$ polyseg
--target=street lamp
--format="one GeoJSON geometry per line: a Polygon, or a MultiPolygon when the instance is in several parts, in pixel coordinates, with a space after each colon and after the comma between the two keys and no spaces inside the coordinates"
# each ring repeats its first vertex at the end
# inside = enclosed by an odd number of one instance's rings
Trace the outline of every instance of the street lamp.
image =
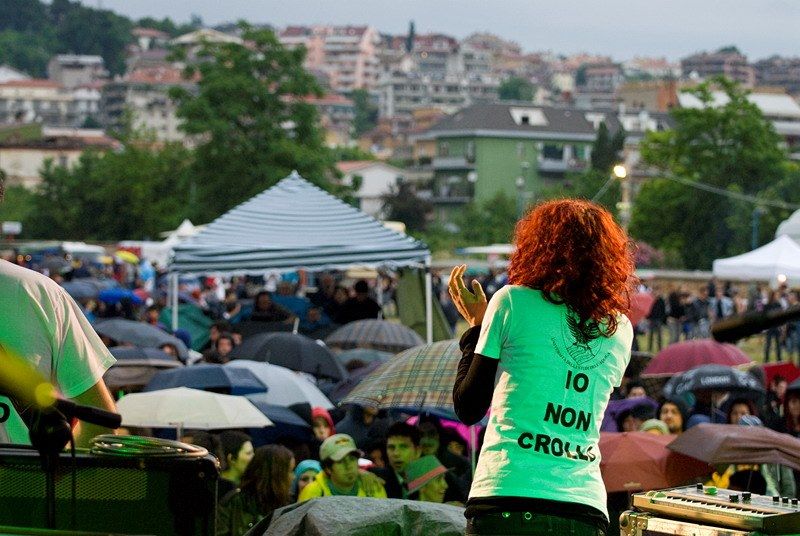
{"type": "Polygon", "coordinates": [[[632,206],[631,199],[631,183],[625,166],[621,164],[618,164],[613,167],[612,172],[614,177],[621,181],[621,189],[622,197],[621,202],[617,203],[617,208],[619,212],[621,227],[627,232],[631,217],[631,210],[632,206]]]}

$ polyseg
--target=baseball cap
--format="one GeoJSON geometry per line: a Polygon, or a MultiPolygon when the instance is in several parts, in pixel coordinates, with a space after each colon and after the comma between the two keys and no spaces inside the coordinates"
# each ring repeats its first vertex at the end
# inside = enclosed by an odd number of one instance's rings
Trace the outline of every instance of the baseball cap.
{"type": "Polygon", "coordinates": [[[334,434],[323,441],[320,447],[320,460],[324,461],[330,459],[336,462],[340,461],[351,453],[355,453],[360,457],[364,455],[357,447],[352,437],[346,434],[334,434]]]}

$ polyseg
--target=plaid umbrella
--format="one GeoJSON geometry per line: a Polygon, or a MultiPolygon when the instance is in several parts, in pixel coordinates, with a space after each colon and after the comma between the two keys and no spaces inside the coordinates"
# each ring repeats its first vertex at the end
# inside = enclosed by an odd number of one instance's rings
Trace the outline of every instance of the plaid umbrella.
{"type": "Polygon", "coordinates": [[[400,353],[365,377],[341,402],[381,408],[398,408],[449,415],[454,415],[452,395],[458,364],[461,354],[457,340],[445,340],[412,348],[400,353]]]}
{"type": "Polygon", "coordinates": [[[413,330],[401,324],[382,320],[367,319],[350,322],[330,334],[325,341],[328,346],[344,349],[359,348],[370,348],[395,353],[423,344],[422,338],[413,330]]]}

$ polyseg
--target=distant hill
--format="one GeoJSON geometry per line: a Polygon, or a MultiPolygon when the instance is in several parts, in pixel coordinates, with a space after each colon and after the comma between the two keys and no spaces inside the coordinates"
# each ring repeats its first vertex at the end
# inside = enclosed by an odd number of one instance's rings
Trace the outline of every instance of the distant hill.
{"type": "Polygon", "coordinates": [[[187,24],[177,24],[168,18],[157,20],[149,17],[135,21],[108,10],[90,8],[69,0],[52,0],[50,4],[37,0],[1,0],[0,5],[0,64],[6,64],[37,77],[45,77],[47,63],[53,55],[62,53],[99,55],[103,57],[106,68],[113,74],[123,74],[125,67],[125,48],[131,41],[131,30],[138,26],[158,29],[174,37],[202,26],[202,21],[196,16],[187,24]]]}

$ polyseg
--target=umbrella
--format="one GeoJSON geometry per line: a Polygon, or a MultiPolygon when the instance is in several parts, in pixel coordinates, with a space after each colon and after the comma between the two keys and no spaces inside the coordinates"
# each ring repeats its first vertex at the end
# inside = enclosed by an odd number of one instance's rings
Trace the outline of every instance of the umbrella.
{"type": "Polygon", "coordinates": [[[98,297],[99,289],[89,281],[80,279],[64,282],[62,285],[64,289],[72,298],[76,300],[93,299],[98,297]]]}
{"type": "Polygon", "coordinates": [[[133,253],[129,251],[123,250],[119,250],[115,252],[115,256],[120,260],[132,264],[138,264],[139,260],[138,256],[133,253]]]}
{"type": "Polygon", "coordinates": [[[347,377],[347,372],[329,349],[323,344],[302,335],[293,333],[262,333],[244,340],[242,344],[235,348],[230,355],[231,359],[247,359],[265,362],[308,373],[316,377],[327,377],[338,381],[347,377]]]}
{"type": "Polygon", "coordinates": [[[244,396],[275,425],[273,427],[256,429],[249,429],[248,433],[252,439],[255,446],[276,443],[280,437],[291,436],[305,442],[310,442],[313,433],[310,425],[292,410],[286,407],[269,403],[266,393],[256,393],[244,396]]]}
{"type": "Polygon", "coordinates": [[[363,379],[383,364],[381,361],[374,361],[367,365],[358,369],[351,371],[349,377],[339,382],[330,390],[328,394],[331,400],[338,402],[344,399],[356,386],[360,384],[363,379]]]}
{"type": "Polygon", "coordinates": [[[207,430],[239,428],[257,428],[272,425],[271,421],[249,401],[244,397],[220,394],[183,387],[149,392],[128,394],[117,401],[117,410],[122,416],[122,426],[178,428],[179,437],[182,428],[207,430]]]}
{"type": "Polygon", "coordinates": [[[179,387],[186,387],[238,395],[267,391],[267,387],[249,370],[224,367],[222,365],[209,363],[158,372],[146,386],[144,391],[153,391],[179,387]]]}
{"type": "Polygon", "coordinates": [[[110,289],[101,290],[97,296],[102,302],[109,304],[115,304],[125,299],[129,300],[133,305],[140,305],[144,303],[143,299],[134,292],[128,289],[118,288],[108,288],[110,289]]]}
{"type": "Polygon", "coordinates": [[[644,377],[663,376],[670,376],[681,373],[702,365],[714,364],[732,367],[751,363],[749,356],[736,346],[732,344],[717,342],[711,339],[701,339],[699,340],[690,340],[671,344],[659,352],[649,363],[642,373],[644,377]]]}
{"type": "Polygon", "coordinates": [[[463,508],[446,504],[398,499],[389,500],[363,497],[329,496],[284,507],[275,511],[266,530],[257,532],[266,536],[299,536],[309,534],[317,536],[339,535],[346,534],[350,536],[376,536],[406,534],[425,534],[443,536],[463,535],[467,526],[463,508]]]}
{"type": "Polygon", "coordinates": [[[137,389],[147,384],[158,371],[184,366],[176,358],[160,350],[152,348],[122,347],[111,347],[110,352],[118,361],[105,372],[103,378],[107,386],[112,389],[137,389]]]}
{"type": "Polygon", "coordinates": [[[328,409],[335,407],[330,401],[317,387],[303,376],[287,368],[271,364],[242,359],[232,361],[224,365],[225,368],[250,371],[260,382],[267,386],[266,393],[263,394],[263,398],[266,403],[287,407],[297,404],[306,403],[313,407],[318,406],[328,409]]]}
{"type": "Polygon", "coordinates": [[[800,369],[792,363],[776,363],[772,369],[769,364],[762,365],[765,370],[767,378],[767,383],[769,383],[775,375],[780,374],[784,376],[790,383],[787,388],[787,391],[800,391],[800,369]],[[779,370],[778,365],[784,365],[779,370]]]}
{"type": "Polygon", "coordinates": [[[631,308],[629,315],[628,315],[632,325],[636,325],[649,314],[653,304],[655,301],[655,297],[649,292],[639,292],[631,296],[630,302],[631,308]]]}
{"type": "Polygon", "coordinates": [[[620,431],[617,426],[616,420],[619,415],[636,407],[642,405],[652,408],[654,413],[658,406],[658,402],[650,397],[644,396],[642,397],[629,398],[618,400],[610,400],[606,409],[601,426],[601,431],[614,432],[620,431]]]}
{"type": "Polygon", "coordinates": [[[355,360],[361,361],[367,364],[371,364],[375,362],[382,363],[387,361],[394,355],[391,353],[378,350],[361,348],[357,348],[338,353],[336,356],[345,367],[348,362],[355,360]]]}
{"type": "Polygon", "coordinates": [[[354,403],[359,405],[383,408],[403,408],[421,412],[427,411],[439,414],[454,415],[452,393],[459,361],[462,355],[457,340],[446,340],[415,347],[400,353],[365,377],[358,386],[343,399],[341,403],[354,403]]]}
{"type": "Polygon", "coordinates": [[[176,347],[179,358],[184,362],[188,357],[188,350],[181,340],[168,334],[162,330],[146,323],[118,318],[114,318],[99,322],[94,326],[96,331],[99,335],[107,337],[115,341],[127,343],[142,347],[157,348],[164,344],[171,344],[176,347]]]}
{"type": "Polygon", "coordinates": [[[329,346],[345,349],[358,348],[370,348],[395,353],[423,344],[422,338],[413,330],[401,324],[384,320],[367,319],[351,322],[339,328],[327,337],[326,342],[329,346]]]}
{"type": "Polygon", "coordinates": [[[765,389],[758,379],[746,372],[723,365],[710,364],[697,367],[671,378],[664,386],[663,394],[666,399],[675,396],[682,396],[690,392],[703,390],[724,391],[730,391],[742,394],[763,394],[765,389]]]}
{"type": "Polygon", "coordinates": [[[599,447],[601,455],[600,468],[607,492],[647,490],[672,487],[683,484],[697,477],[709,474],[712,470],[706,463],[685,455],[670,451],[667,447],[674,439],[675,435],[660,435],[643,432],[625,432],[621,433],[601,432],[599,447]]]}
{"type": "Polygon", "coordinates": [[[749,464],[760,463],[785,465],[800,471],[800,440],[788,434],[776,432],[766,427],[702,423],[689,429],[668,445],[669,449],[704,461],[711,464],[749,464]]]}

